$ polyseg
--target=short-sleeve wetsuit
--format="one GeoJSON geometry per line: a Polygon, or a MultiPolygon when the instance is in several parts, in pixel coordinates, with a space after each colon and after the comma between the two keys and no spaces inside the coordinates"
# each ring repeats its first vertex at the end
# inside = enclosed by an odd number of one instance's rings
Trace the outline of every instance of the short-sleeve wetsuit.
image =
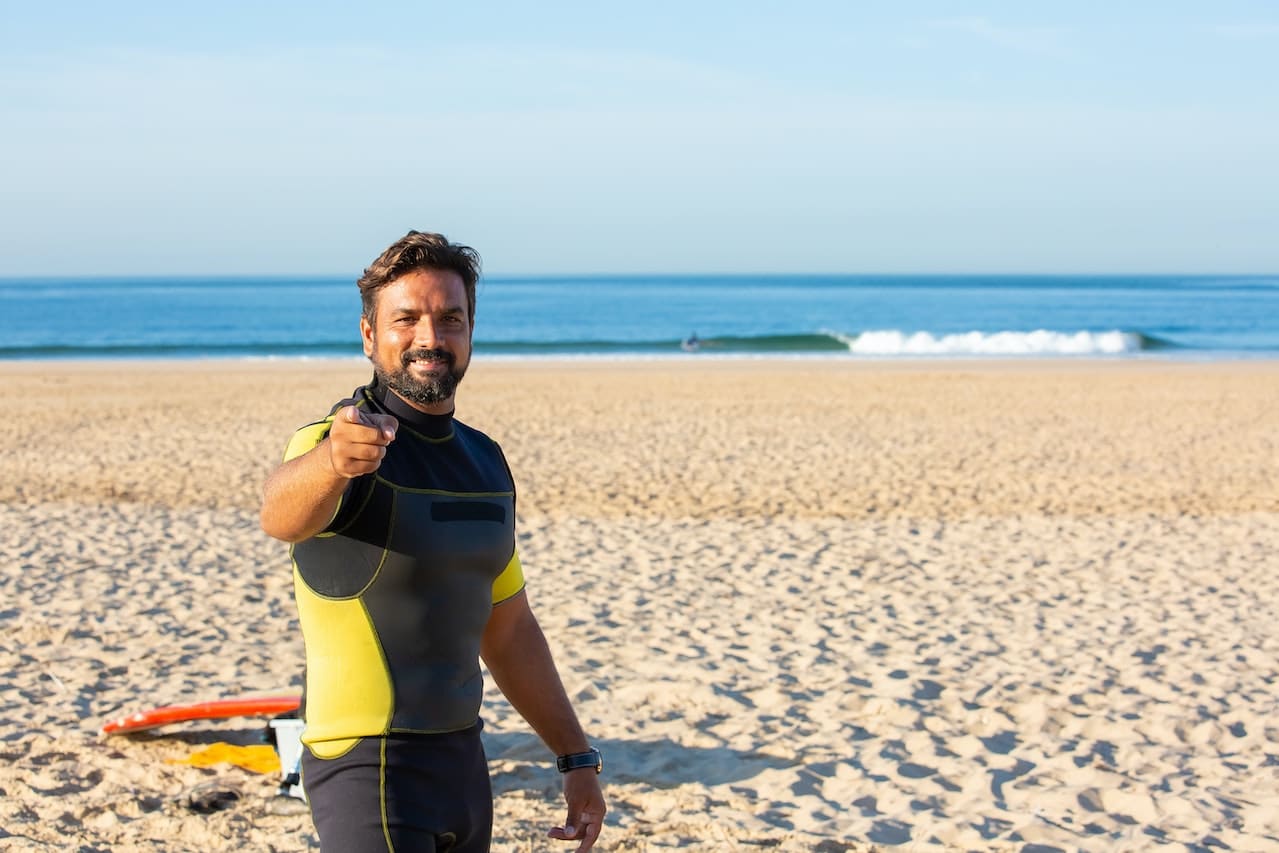
{"type": "Polygon", "coordinates": [[[311,450],[327,436],[337,412],[348,405],[397,417],[400,425],[377,472],[352,479],[325,531],[293,546],[294,586],[306,651],[304,784],[324,849],[388,848],[431,849],[427,842],[460,851],[468,833],[481,831],[485,850],[491,821],[491,793],[478,735],[482,687],[479,659],[480,641],[492,607],[518,594],[525,586],[514,533],[515,498],[513,481],[500,447],[487,436],[447,416],[426,415],[412,408],[375,380],[333,407],[328,418],[297,430],[285,453],[286,460],[311,450]],[[446,813],[464,808],[482,827],[452,826],[450,815],[422,816],[461,792],[463,800],[446,813]],[[458,774],[458,747],[484,779],[473,781],[467,794],[458,774]],[[437,782],[452,790],[433,792],[427,779],[431,753],[441,756],[437,782]],[[363,820],[367,844],[353,827],[363,820]]]}

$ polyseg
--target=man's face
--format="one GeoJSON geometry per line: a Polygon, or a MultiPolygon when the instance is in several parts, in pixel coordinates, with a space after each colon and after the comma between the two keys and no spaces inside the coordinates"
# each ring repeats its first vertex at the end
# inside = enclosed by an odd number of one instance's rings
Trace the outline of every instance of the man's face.
{"type": "Polygon", "coordinates": [[[424,269],[408,273],[382,288],[376,295],[374,324],[362,316],[360,325],[365,355],[371,360],[378,378],[407,402],[423,412],[444,415],[452,411],[454,392],[469,365],[472,332],[464,283],[456,272],[424,269]]]}

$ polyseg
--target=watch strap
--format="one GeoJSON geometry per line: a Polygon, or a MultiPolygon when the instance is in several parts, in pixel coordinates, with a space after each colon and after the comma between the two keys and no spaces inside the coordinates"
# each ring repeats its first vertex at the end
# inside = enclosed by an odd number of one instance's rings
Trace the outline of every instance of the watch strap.
{"type": "Polygon", "coordinates": [[[592,747],[589,751],[558,756],[556,760],[557,769],[562,773],[585,768],[594,768],[597,774],[602,771],[602,757],[599,750],[592,747]]]}

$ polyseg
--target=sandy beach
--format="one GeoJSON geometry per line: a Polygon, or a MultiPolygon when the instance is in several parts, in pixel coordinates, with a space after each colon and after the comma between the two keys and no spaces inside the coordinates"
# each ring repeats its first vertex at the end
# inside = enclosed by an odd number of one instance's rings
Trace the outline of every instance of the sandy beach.
{"type": "MultiPolygon", "coordinates": [[[[459,394],[459,418],[490,433],[505,448],[518,484],[520,545],[533,601],[583,722],[604,754],[610,811],[598,850],[742,850],[1279,850],[1279,363],[702,361],[486,363],[479,357],[459,394]]],[[[290,434],[368,378],[363,362],[0,362],[8,411],[0,458],[0,849],[302,851],[317,845],[302,804],[276,795],[279,779],[227,765],[206,768],[170,763],[214,742],[259,744],[266,721],[241,719],[102,738],[103,720],[149,706],[301,690],[302,666],[286,548],[258,530],[258,490],[290,434]]],[[[543,837],[562,816],[558,776],[540,744],[490,684],[483,714],[496,798],[494,851],[570,850],[543,837]]]]}

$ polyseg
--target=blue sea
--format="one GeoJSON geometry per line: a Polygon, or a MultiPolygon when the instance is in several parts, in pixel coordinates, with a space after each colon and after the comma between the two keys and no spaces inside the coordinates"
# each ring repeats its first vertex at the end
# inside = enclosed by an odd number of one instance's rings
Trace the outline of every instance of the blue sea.
{"type": "MultiPolygon", "coordinates": [[[[857,275],[853,276],[648,276],[492,277],[480,282],[474,339],[476,354],[483,357],[770,358],[1141,358],[1234,359],[1279,358],[1279,276],[951,276],[857,275]]],[[[0,359],[63,359],[360,357],[358,329],[359,300],[353,279],[336,277],[132,278],[0,278],[0,359]]]]}

